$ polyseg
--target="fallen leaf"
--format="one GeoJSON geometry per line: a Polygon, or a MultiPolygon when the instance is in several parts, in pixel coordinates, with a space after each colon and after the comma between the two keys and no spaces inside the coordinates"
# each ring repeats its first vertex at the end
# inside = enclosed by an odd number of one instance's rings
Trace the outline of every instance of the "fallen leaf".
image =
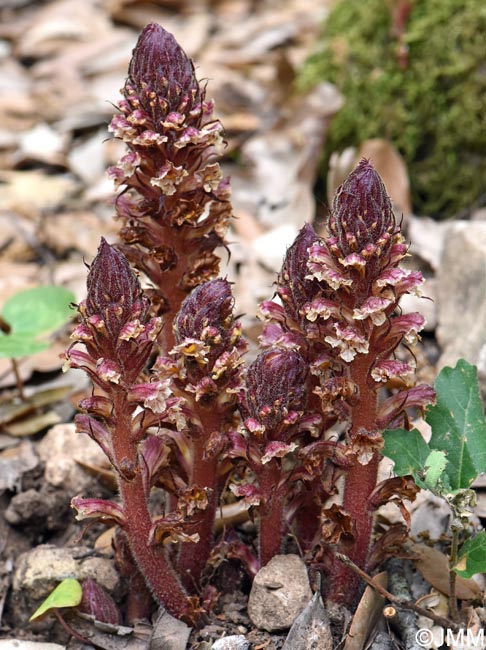
{"type": "MultiPolygon", "coordinates": [[[[438,550],[422,544],[413,544],[410,549],[416,558],[413,562],[415,567],[429,584],[442,593],[448,596],[450,595],[449,586],[449,560],[447,556],[438,550]]],[[[472,579],[466,579],[456,575],[456,595],[459,600],[469,600],[479,598],[481,593],[479,585],[472,579]]]]}

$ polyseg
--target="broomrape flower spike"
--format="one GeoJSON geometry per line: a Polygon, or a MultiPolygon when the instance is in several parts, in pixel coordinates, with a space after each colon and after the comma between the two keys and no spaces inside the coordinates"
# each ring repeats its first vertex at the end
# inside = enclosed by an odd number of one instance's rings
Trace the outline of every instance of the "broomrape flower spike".
{"type": "MultiPolygon", "coordinates": [[[[334,198],[328,224],[330,236],[323,242],[317,242],[309,248],[309,276],[321,283],[323,297],[340,307],[334,311],[329,307],[324,319],[317,316],[316,323],[322,322],[322,342],[330,347],[329,353],[337,366],[352,387],[352,400],[342,395],[348,406],[347,417],[348,426],[345,441],[349,455],[356,458],[352,468],[347,471],[343,499],[343,511],[353,525],[353,541],[345,544],[345,550],[358,565],[365,568],[370,550],[372,522],[372,507],[370,496],[376,485],[378,464],[383,440],[380,433],[386,427],[404,423],[404,410],[414,392],[415,405],[422,407],[434,400],[434,391],[426,385],[413,387],[412,366],[390,358],[401,341],[420,330],[425,320],[418,314],[400,315],[398,305],[401,295],[417,289],[424,282],[420,272],[400,270],[397,266],[407,253],[407,247],[393,213],[392,207],[381,179],[369,161],[363,159],[337,191],[334,198]],[[384,384],[389,388],[396,386],[402,388],[389,398],[382,398],[380,388],[384,384]]],[[[356,594],[357,580],[342,564],[334,565],[332,572],[332,598],[352,602],[356,594]]],[[[325,512],[323,525],[325,533],[329,525],[325,512]]]]}
{"type": "MultiPolygon", "coordinates": [[[[174,318],[182,301],[193,288],[217,275],[219,260],[214,253],[215,248],[225,244],[224,238],[231,213],[229,180],[223,177],[219,164],[214,160],[222,145],[221,124],[212,117],[213,103],[205,99],[206,89],[196,78],[193,64],[171,34],[158,25],[150,24],[141,33],[130,63],[128,77],[123,92],[124,98],[119,104],[120,113],[113,118],[109,129],[127,144],[129,151],[109,172],[117,187],[124,188],[116,202],[117,216],[122,223],[120,234],[124,244],[121,248],[133,265],[147,276],[152,287],[149,293],[153,311],[174,318]]],[[[160,339],[167,350],[174,344],[171,327],[162,329],[160,339]]]]}
{"type": "MultiPolygon", "coordinates": [[[[413,365],[393,358],[396,348],[404,340],[408,343],[414,340],[425,322],[420,314],[400,314],[399,301],[403,294],[417,290],[424,280],[420,273],[399,268],[399,263],[407,253],[407,246],[395,219],[390,201],[380,178],[369,161],[363,159],[336,193],[328,222],[329,237],[320,240],[309,225],[305,226],[288,252],[276,286],[282,305],[264,302],[259,311],[267,323],[260,341],[264,347],[298,350],[306,360],[310,368],[308,407],[321,415],[321,424],[313,434],[318,440],[301,448],[299,455],[308,474],[301,477],[308,486],[308,497],[302,492],[294,502],[295,523],[305,538],[315,544],[316,534],[311,522],[317,519],[317,506],[319,502],[322,521],[321,540],[332,545],[341,539],[341,551],[349,554],[357,564],[365,568],[370,552],[373,504],[369,497],[376,485],[383,429],[405,423],[405,407],[414,406],[423,407],[434,400],[434,391],[426,385],[415,386],[413,365]],[[323,506],[341,474],[345,477],[343,504],[336,518],[336,511],[323,506]],[[332,443],[326,433],[330,426],[339,421],[345,432],[339,441],[332,443]],[[390,396],[383,395],[383,387],[392,392],[390,396]]],[[[359,586],[357,580],[343,565],[334,563],[330,566],[329,597],[334,600],[352,602],[359,586]]]]}
{"type": "Polygon", "coordinates": [[[407,425],[405,409],[411,406],[421,408],[435,399],[431,387],[415,384],[414,363],[394,358],[399,343],[414,344],[425,321],[419,313],[401,314],[400,296],[417,291],[424,280],[419,272],[399,268],[408,251],[382,182],[370,162],[363,159],[335,194],[326,237],[322,239],[306,224],[288,251],[276,284],[279,303],[270,300],[260,305],[260,316],[266,321],[257,358],[244,372],[243,356],[247,348],[233,314],[234,302],[229,281],[216,278],[219,262],[213,250],[223,244],[231,210],[228,182],[215,159],[221,142],[221,127],[191,62],[171,35],[154,23],[143,30],[133,54],[118,113],[109,129],[127,144],[128,151],[110,173],[121,190],[116,205],[122,243],[115,248],[103,240],[89,271],[87,299],[78,306],[80,321],[66,356],[68,365],[83,369],[93,381],[93,393],[81,402],[82,413],[76,417],[77,430],[93,437],[114,467],[119,487],[119,502],[77,496],[71,501],[80,519],[114,522],[121,528],[128,552],[156,599],[173,615],[194,622],[200,619],[207,565],[215,556],[215,518],[227,487],[258,515],[259,559],[234,539],[222,537],[221,546],[254,570],[282,550],[286,533],[292,531],[309,560],[326,568],[327,598],[351,604],[358,593],[358,579],[333,558],[336,549],[365,570],[387,555],[387,547],[402,541],[409,523],[403,500],[416,494],[407,480],[376,482],[385,428],[407,425]],[[405,524],[391,528],[371,546],[373,510],[392,499],[403,513],[405,524]],[[148,505],[152,489],[164,489],[164,507],[153,516],[148,505]],[[342,503],[329,506],[328,498],[337,494],[338,478],[343,482],[342,503]],[[130,262],[148,287],[144,290],[130,262]]]}
{"type": "Polygon", "coordinates": [[[76,497],[71,501],[78,514],[78,519],[95,519],[118,523],[126,534],[131,552],[154,595],[175,615],[190,617],[189,604],[185,593],[173,569],[169,564],[163,546],[151,544],[153,522],[148,508],[147,467],[140,442],[147,437],[147,429],[161,418],[148,416],[140,419],[136,414],[137,409],[142,409],[147,395],[139,386],[138,379],[154,349],[156,337],[161,325],[159,318],[149,318],[149,304],[136,277],[123,254],[102,240],[98,253],[91,266],[87,282],[88,296],[78,307],[81,322],[73,334],[74,343],[66,355],[71,366],[86,370],[97,388],[96,394],[80,403],[86,414],[76,416],[77,430],[88,434],[100,445],[115,469],[122,505],[107,500],[76,497]],[[78,349],[77,344],[84,345],[85,352],[78,349]]]}

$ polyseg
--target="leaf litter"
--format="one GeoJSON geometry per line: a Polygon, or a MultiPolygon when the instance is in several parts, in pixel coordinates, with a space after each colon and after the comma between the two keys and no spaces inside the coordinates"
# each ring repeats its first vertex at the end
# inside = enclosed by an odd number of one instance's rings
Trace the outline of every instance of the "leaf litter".
{"type": "MultiPolygon", "coordinates": [[[[327,125],[343,101],[336,89],[325,84],[303,98],[295,97],[290,89],[299,67],[311,49],[329,5],[311,0],[261,0],[222,0],[215,2],[112,0],[107,2],[68,0],[4,0],[0,13],[0,308],[15,292],[43,283],[59,283],[82,300],[85,280],[85,263],[92,259],[101,236],[116,238],[117,228],[112,219],[113,191],[103,171],[120,157],[120,143],[107,140],[106,127],[126,74],[127,64],[139,30],[154,19],[165,26],[196,61],[199,76],[209,78],[209,95],[215,98],[217,112],[226,128],[227,154],[223,161],[224,172],[232,177],[236,222],[230,239],[235,242],[233,256],[222,274],[241,280],[236,298],[247,331],[255,342],[260,330],[254,315],[257,302],[268,296],[281,257],[303,223],[321,217],[328,199],[322,191],[316,204],[313,188],[327,125]],[[277,251],[272,257],[267,254],[269,246],[277,251]]],[[[60,376],[61,354],[69,343],[67,328],[58,332],[51,348],[22,360],[18,368],[30,396],[23,404],[15,400],[15,382],[7,360],[0,360],[0,497],[3,509],[12,495],[47,484],[43,471],[47,460],[45,448],[42,461],[37,452],[42,433],[55,422],[68,423],[75,404],[87,388],[78,375],[60,376]],[[63,379],[54,388],[47,388],[54,375],[63,379]]],[[[335,186],[344,168],[362,154],[381,159],[389,193],[406,216],[411,211],[407,171],[389,142],[367,142],[336,161],[330,187],[335,186]]],[[[221,615],[192,637],[188,648],[203,650],[221,635],[246,633],[255,648],[281,649],[286,634],[273,635],[253,629],[244,614],[240,619],[223,609],[221,615]]],[[[96,642],[113,649],[157,647],[170,632],[156,627],[135,628],[132,645],[118,637],[108,643],[106,634],[97,630],[96,642]]],[[[0,617],[0,635],[57,640],[57,632],[46,626],[35,633],[24,627],[31,610],[13,618],[6,607],[0,617]]],[[[74,461],[86,481],[101,493],[113,489],[111,473],[94,459],[84,460],[78,453],[74,461]]],[[[44,541],[70,545],[80,526],[69,520],[58,533],[25,534],[31,547],[44,541]]],[[[430,245],[430,237],[411,216],[411,224],[423,239],[422,265],[436,264],[441,252],[430,245]]],[[[379,606],[374,602],[372,615],[364,606],[356,611],[355,623],[364,639],[371,633],[379,606]]],[[[0,567],[11,579],[17,553],[8,540],[0,545],[0,567]]],[[[176,650],[186,648],[186,631],[174,632],[176,650]]],[[[430,561],[422,563],[429,586],[436,582],[430,561]]],[[[52,464],[62,468],[69,452],[63,451],[52,464]]],[[[413,235],[419,265],[421,245],[413,235]]],[[[92,539],[101,538],[101,530],[92,539]]]]}

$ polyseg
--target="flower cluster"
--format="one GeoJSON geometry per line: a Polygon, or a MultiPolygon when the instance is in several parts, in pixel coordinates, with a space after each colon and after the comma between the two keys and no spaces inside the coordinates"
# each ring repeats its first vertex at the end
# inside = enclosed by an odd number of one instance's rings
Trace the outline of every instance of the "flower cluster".
{"type": "MultiPolygon", "coordinates": [[[[416,292],[423,281],[421,272],[402,269],[399,264],[407,253],[407,247],[395,219],[390,201],[380,178],[369,161],[363,159],[336,193],[328,221],[328,237],[319,239],[310,226],[305,226],[288,252],[278,282],[277,291],[281,304],[264,302],[259,311],[267,321],[261,342],[266,347],[299,350],[309,364],[312,388],[309,403],[322,414],[324,425],[320,439],[300,451],[301,458],[308,470],[322,475],[331,471],[332,483],[343,471],[346,477],[343,506],[322,509],[321,538],[329,543],[346,539],[346,550],[361,567],[366,565],[370,544],[373,503],[370,496],[376,485],[379,451],[383,444],[381,432],[387,427],[404,425],[407,407],[423,407],[434,400],[434,391],[427,385],[414,386],[414,368],[412,363],[396,359],[393,354],[400,343],[413,344],[425,321],[419,313],[401,314],[398,301],[405,293],[416,292]],[[325,430],[337,422],[344,428],[344,435],[332,444],[325,430]]],[[[333,588],[338,600],[346,596],[341,590],[350,576],[339,575],[333,588]]],[[[300,514],[305,513],[305,506],[300,505],[300,514]]],[[[322,481],[314,487],[326,485],[322,481]]]]}
{"type": "Polygon", "coordinates": [[[425,321],[418,313],[402,314],[399,303],[404,294],[417,291],[424,280],[420,273],[399,267],[408,251],[382,182],[370,162],[363,159],[335,194],[324,239],[306,224],[288,251],[277,281],[277,301],[265,301],[259,308],[265,323],[259,355],[245,370],[242,358],[247,348],[233,314],[234,302],[229,281],[214,278],[219,267],[213,249],[222,243],[231,211],[228,184],[213,158],[221,138],[221,125],[211,117],[212,103],[205,101],[205,88],[195,79],[194,66],[170,34],[153,24],[142,32],[133,56],[119,114],[112,120],[111,129],[130,149],[110,175],[125,188],[116,202],[123,243],[117,250],[103,241],[88,274],[88,298],[79,305],[80,321],[67,354],[68,364],[85,370],[93,380],[94,392],[80,404],[85,413],[76,417],[77,428],[91,436],[104,451],[118,476],[119,502],[75,497],[72,503],[79,517],[119,523],[125,564],[140,570],[155,597],[174,615],[195,621],[200,613],[199,593],[209,603],[213,597],[204,593],[207,564],[215,559],[215,524],[219,508],[237,499],[257,515],[260,557],[256,560],[233,532],[221,537],[219,547],[254,569],[282,550],[286,533],[291,531],[311,562],[322,563],[327,572],[328,595],[332,600],[351,602],[357,594],[358,580],[334,559],[336,547],[364,569],[378,562],[406,535],[409,518],[402,499],[415,497],[416,487],[407,476],[376,483],[385,427],[407,425],[406,408],[423,407],[435,398],[431,387],[415,384],[414,363],[396,357],[399,344],[412,345],[425,321]],[[373,511],[388,500],[398,504],[405,523],[391,528],[372,546],[373,511]],[[157,513],[148,506],[152,489],[164,490],[157,513]],[[149,286],[144,291],[128,260],[147,278],[149,286]],[[329,505],[328,497],[336,495],[342,477],[342,502],[329,505]]]}
{"type": "MultiPolygon", "coordinates": [[[[140,381],[150,356],[154,350],[161,322],[159,317],[148,317],[149,305],[138,281],[124,255],[102,239],[98,254],[91,265],[87,283],[88,296],[78,307],[81,321],[72,334],[73,344],[66,353],[67,363],[88,373],[96,388],[92,396],[82,400],[80,407],[87,413],[77,415],[75,420],[78,431],[86,433],[98,443],[115,470],[121,497],[121,504],[108,500],[74,497],[71,505],[77,510],[79,519],[97,519],[118,524],[126,532],[131,552],[155,593],[170,591],[166,606],[179,615],[188,614],[187,598],[174,571],[168,562],[164,548],[153,544],[155,526],[148,508],[148,498],[151,487],[157,479],[158,468],[166,461],[166,449],[161,440],[150,433],[150,428],[161,423],[171,406],[170,398],[159,408],[154,409],[150,397],[156,395],[164,401],[164,394],[158,382],[140,381]]],[[[179,510],[170,533],[177,534],[183,522],[179,510]]]]}
{"type": "MultiPolygon", "coordinates": [[[[153,288],[150,295],[153,308],[160,314],[168,312],[173,318],[186,294],[197,285],[217,275],[219,261],[214,252],[215,247],[222,246],[231,213],[229,180],[223,177],[219,164],[214,160],[220,149],[222,141],[220,122],[212,118],[213,102],[205,100],[205,88],[196,78],[193,64],[171,34],[158,25],[150,24],[141,33],[130,64],[128,76],[123,92],[124,98],[119,105],[120,113],[113,118],[109,129],[127,144],[129,151],[109,172],[117,187],[123,186],[124,190],[117,200],[117,216],[123,223],[120,234],[125,245],[123,250],[129,260],[149,278],[153,288]]],[[[161,336],[168,335],[170,340],[171,333],[169,327],[161,336]]]]}

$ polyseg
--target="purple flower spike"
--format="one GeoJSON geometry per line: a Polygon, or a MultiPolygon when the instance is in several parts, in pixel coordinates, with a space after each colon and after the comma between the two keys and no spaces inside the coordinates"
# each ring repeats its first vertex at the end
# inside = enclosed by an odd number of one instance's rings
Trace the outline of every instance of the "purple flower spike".
{"type": "Polygon", "coordinates": [[[356,255],[366,261],[371,258],[378,258],[386,256],[392,245],[393,237],[397,230],[391,202],[386,192],[383,182],[370,161],[363,159],[336,192],[328,225],[335,242],[329,242],[332,250],[338,250],[341,258],[345,259],[352,255],[356,255]]]}
{"type": "Polygon", "coordinates": [[[201,91],[195,76],[193,64],[179,45],[173,35],[158,25],[153,23],[146,26],[139,37],[129,68],[129,75],[127,85],[127,90],[130,94],[130,86],[133,86],[140,100],[142,109],[153,116],[156,121],[179,109],[181,100],[192,102],[201,100],[201,91]]]}

